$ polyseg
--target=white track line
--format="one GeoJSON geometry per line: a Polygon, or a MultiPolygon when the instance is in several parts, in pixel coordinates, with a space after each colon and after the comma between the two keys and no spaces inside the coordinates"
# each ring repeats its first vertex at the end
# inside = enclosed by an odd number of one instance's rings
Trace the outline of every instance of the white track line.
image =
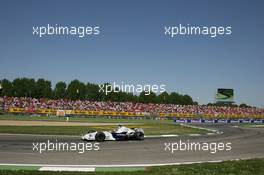
{"type": "Polygon", "coordinates": [[[201,134],[188,134],[188,136],[201,136],[201,134]]]}
{"type": "Polygon", "coordinates": [[[51,137],[69,137],[76,138],[81,136],[75,135],[55,135],[41,134],[21,134],[17,133],[19,134],[7,133],[0,133],[1,136],[14,136],[18,135],[25,136],[36,136],[51,137]]]}
{"type": "Polygon", "coordinates": [[[147,138],[155,138],[168,137],[177,137],[180,135],[173,134],[169,134],[167,135],[148,135],[144,137],[147,138]]]}
{"type": "Polygon", "coordinates": [[[95,172],[95,168],[90,168],[74,167],[57,167],[49,166],[47,167],[42,167],[38,170],[41,171],[68,171],[83,172],[95,172]]]}
{"type": "Polygon", "coordinates": [[[165,135],[161,135],[161,137],[178,137],[178,135],[172,134],[169,134],[165,135]]]}
{"type": "Polygon", "coordinates": [[[180,125],[187,127],[198,129],[206,130],[209,131],[213,132],[217,132],[217,130],[206,128],[202,127],[192,126],[187,124],[183,124],[181,123],[180,125]]]}

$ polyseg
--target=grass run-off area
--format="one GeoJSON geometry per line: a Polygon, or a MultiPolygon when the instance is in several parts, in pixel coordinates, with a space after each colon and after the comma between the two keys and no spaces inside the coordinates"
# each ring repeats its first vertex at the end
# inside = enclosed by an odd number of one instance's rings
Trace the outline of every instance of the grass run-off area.
{"type": "Polygon", "coordinates": [[[3,175],[48,175],[83,175],[87,174],[92,175],[124,175],[122,174],[131,175],[264,175],[264,159],[250,159],[252,160],[229,161],[218,163],[204,163],[185,165],[162,166],[160,167],[150,167],[143,170],[128,172],[116,172],[112,171],[106,172],[107,171],[89,172],[52,172],[32,170],[3,170],[5,169],[0,170],[0,174],[3,175]]]}
{"type": "MultiPolygon", "coordinates": [[[[173,121],[171,120],[157,120],[145,119],[127,118],[128,119],[123,118],[119,118],[101,117],[81,117],[77,116],[75,117],[68,117],[69,121],[76,122],[82,122],[101,123],[170,123],[173,121]]],[[[47,116],[40,116],[20,115],[12,115],[6,114],[4,115],[0,115],[0,123],[2,119],[3,120],[10,120],[29,121],[66,121],[67,117],[47,116]]]]}
{"type": "Polygon", "coordinates": [[[65,118],[59,117],[44,117],[18,116],[1,116],[0,118],[3,120],[14,120],[25,121],[25,123],[30,120],[43,121],[43,126],[31,126],[1,125],[1,119],[0,122],[0,133],[23,134],[36,134],[59,135],[80,135],[85,133],[89,130],[104,131],[111,131],[116,128],[119,123],[127,123],[126,127],[134,128],[138,127],[139,128],[143,128],[145,132],[145,135],[150,135],[173,134],[181,135],[194,134],[204,134],[208,132],[207,130],[200,129],[183,126],[178,124],[174,124],[171,120],[160,120],[126,119],[119,119],[97,118],[71,118],[68,122],[78,122],[78,121],[90,123],[96,123],[92,126],[66,126],[65,118]],[[57,121],[59,120],[64,121],[65,125],[53,126],[48,126],[49,122],[57,121]],[[104,125],[100,125],[100,123],[104,123],[104,125]],[[117,125],[113,125],[114,122],[117,125]]]}

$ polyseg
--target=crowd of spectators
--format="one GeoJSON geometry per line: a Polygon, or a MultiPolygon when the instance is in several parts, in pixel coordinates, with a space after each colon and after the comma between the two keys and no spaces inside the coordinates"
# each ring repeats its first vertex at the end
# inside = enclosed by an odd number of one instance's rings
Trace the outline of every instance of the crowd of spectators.
{"type": "Polygon", "coordinates": [[[235,107],[217,106],[195,105],[187,105],[165,104],[156,104],[148,103],[150,104],[127,102],[102,102],[83,100],[75,100],[77,101],[62,99],[58,100],[44,99],[38,99],[27,97],[0,97],[0,100],[3,104],[6,111],[10,108],[15,108],[38,109],[45,109],[68,110],[79,110],[102,111],[129,112],[136,112],[156,114],[163,113],[193,114],[197,115],[198,114],[205,115],[203,114],[216,115],[264,115],[264,108],[246,107],[235,107]]]}

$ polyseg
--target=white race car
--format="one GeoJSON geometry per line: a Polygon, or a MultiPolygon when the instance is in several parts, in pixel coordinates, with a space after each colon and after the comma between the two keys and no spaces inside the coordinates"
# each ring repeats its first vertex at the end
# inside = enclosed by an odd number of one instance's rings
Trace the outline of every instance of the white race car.
{"type": "Polygon", "coordinates": [[[131,129],[120,125],[117,130],[111,132],[107,131],[96,131],[92,130],[87,133],[81,137],[83,139],[81,140],[92,141],[102,142],[105,141],[112,141],[131,140],[144,140],[144,130],[141,128],[131,128],[131,129]]]}

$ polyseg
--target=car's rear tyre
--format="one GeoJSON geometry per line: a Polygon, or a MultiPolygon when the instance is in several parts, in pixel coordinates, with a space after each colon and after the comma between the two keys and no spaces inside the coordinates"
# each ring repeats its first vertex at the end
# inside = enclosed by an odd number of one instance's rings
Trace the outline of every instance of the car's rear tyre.
{"type": "Polygon", "coordinates": [[[97,132],[95,136],[95,140],[98,142],[102,142],[105,141],[105,137],[106,137],[104,133],[102,132],[97,132]]]}
{"type": "Polygon", "coordinates": [[[144,140],[144,133],[142,132],[135,132],[135,139],[138,140],[144,140]]]}

